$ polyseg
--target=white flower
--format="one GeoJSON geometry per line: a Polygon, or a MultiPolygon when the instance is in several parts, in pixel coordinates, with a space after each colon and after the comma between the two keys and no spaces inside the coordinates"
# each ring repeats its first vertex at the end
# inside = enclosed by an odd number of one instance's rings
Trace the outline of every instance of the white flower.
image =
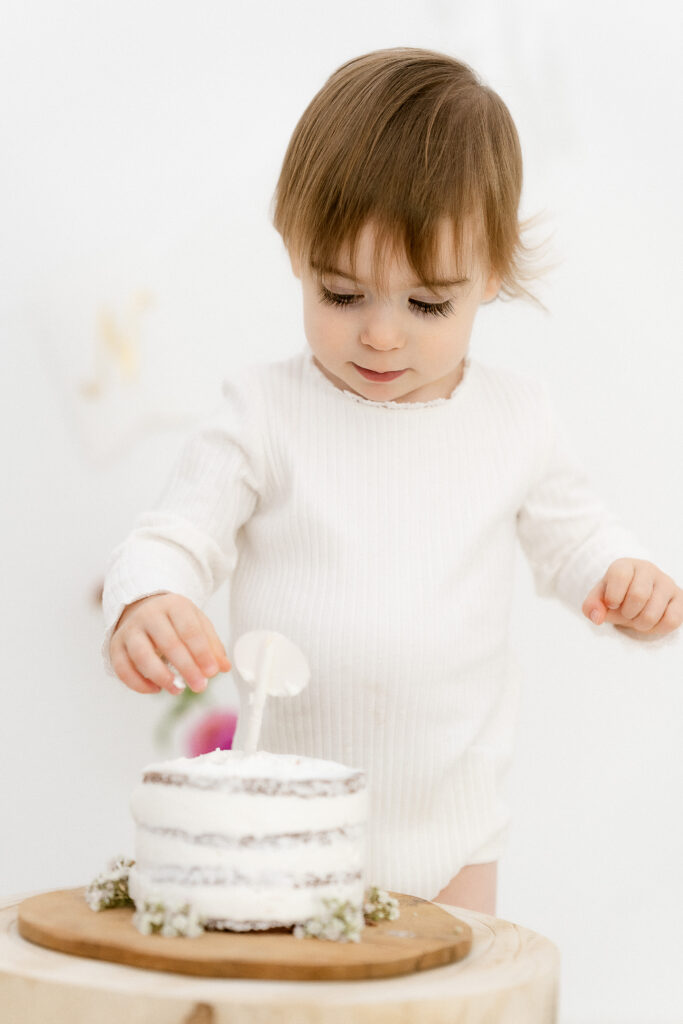
{"type": "Polygon", "coordinates": [[[137,911],[133,918],[134,925],[144,934],[159,934],[169,937],[197,937],[204,932],[203,922],[194,908],[187,905],[179,907],[167,907],[157,895],[146,901],[141,908],[137,911]]]}
{"type": "Polygon", "coordinates": [[[400,913],[398,901],[387,892],[376,887],[369,887],[365,893],[363,908],[366,923],[374,924],[382,920],[394,920],[398,918],[400,913]]]}
{"type": "Polygon", "coordinates": [[[97,911],[122,906],[133,906],[128,890],[128,883],[129,871],[134,862],[120,856],[109,862],[107,870],[99,875],[86,889],[85,899],[91,909],[97,911]]]}
{"type": "Polygon", "coordinates": [[[293,934],[298,938],[311,937],[333,941],[360,941],[361,932],[364,924],[362,908],[351,903],[333,899],[323,899],[324,909],[319,915],[295,926],[293,934]]]}

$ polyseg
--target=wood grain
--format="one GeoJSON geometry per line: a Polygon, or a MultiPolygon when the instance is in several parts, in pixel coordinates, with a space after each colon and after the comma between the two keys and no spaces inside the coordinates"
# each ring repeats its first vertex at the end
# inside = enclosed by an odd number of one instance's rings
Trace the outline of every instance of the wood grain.
{"type": "Polygon", "coordinates": [[[358,944],[295,938],[290,932],[279,930],[243,933],[209,932],[192,939],[140,934],[132,923],[133,909],[123,908],[93,912],[84,900],[84,888],[47,892],[21,902],[18,912],[18,932],[31,942],[72,955],[115,962],[141,968],[207,977],[303,980],[344,980],[391,977],[440,966],[464,958],[471,948],[471,928],[433,903],[398,893],[400,918],[366,927],[358,944]]]}
{"type": "Polygon", "coordinates": [[[206,1024],[398,1024],[483,1024],[557,1024],[559,952],[549,940],[519,925],[461,908],[440,908],[468,924],[472,932],[472,949],[465,959],[434,969],[388,978],[350,981],[297,981],[198,977],[143,969],[61,953],[23,940],[17,928],[19,897],[0,907],[0,1019],[3,1024],[206,1024]]]}

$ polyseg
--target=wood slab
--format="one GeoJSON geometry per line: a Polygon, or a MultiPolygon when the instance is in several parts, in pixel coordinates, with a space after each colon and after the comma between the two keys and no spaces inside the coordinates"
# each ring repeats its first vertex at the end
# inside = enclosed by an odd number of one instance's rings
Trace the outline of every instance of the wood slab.
{"type": "Polygon", "coordinates": [[[304,981],[201,977],[128,967],[117,963],[66,954],[28,942],[18,933],[17,920],[19,904],[31,893],[18,896],[0,908],[0,1019],[3,1024],[212,1024],[398,1024],[480,1024],[484,1021],[500,1024],[556,1024],[560,960],[557,948],[547,938],[517,924],[462,908],[443,906],[444,911],[466,922],[472,929],[472,950],[463,960],[435,969],[387,978],[347,981],[304,981]]]}
{"type": "Polygon", "coordinates": [[[86,904],[83,887],[40,894],[24,900],[18,907],[18,929],[22,937],[41,946],[77,956],[110,961],[141,968],[206,977],[300,980],[341,980],[394,977],[451,963],[468,956],[473,938],[469,925],[432,903],[416,897],[392,893],[399,900],[400,918],[364,928],[360,943],[341,943],[315,939],[298,939],[286,930],[247,933],[209,932],[192,939],[141,934],[132,923],[133,909],[121,908],[95,912],[86,904]]]}

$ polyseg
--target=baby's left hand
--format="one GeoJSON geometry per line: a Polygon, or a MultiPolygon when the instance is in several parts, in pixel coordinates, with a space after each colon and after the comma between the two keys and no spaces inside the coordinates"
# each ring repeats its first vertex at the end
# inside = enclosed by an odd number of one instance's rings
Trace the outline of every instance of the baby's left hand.
{"type": "Polygon", "coordinates": [[[582,607],[583,614],[597,625],[606,622],[653,636],[663,636],[676,630],[683,622],[683,592],[672,579],[651,562],[637,559],[621,558],[610,564],[604,576],[592,589],[587,596],[582,607]]]}

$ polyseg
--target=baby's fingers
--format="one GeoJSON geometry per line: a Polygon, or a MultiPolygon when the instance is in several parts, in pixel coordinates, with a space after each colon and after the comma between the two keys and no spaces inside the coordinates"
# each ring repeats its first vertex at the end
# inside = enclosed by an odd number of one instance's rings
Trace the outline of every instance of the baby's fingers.
{"type": "Polygon", "coordinates": [[[229,672],[232,667],[230,660],[228,658],[223,645],[215,631],[212,623],[204,614],[200,612],[204,627],[211,650],[221,672],[229,672]]]}
{"type": "Polygon", "coordinates": [[[128,632],[123,643],[123,650],[135,671],[145,680],[160,688],[165,689],[174,694],[178,692],[174,685],[172,673],[163,662],[149,635],[140,629],[135,629],[128,632]]]}
{"type": "Polygon", "coordinates": [[[175,658],[173,652],[164,651],[169,659],[178,669],[187,681],[191,688],[198,691],[205,688],[206,680],[219,672],[219,664],[212,648],[205,624],[208,621],[195,606],[188,603],[169,609],[168,619],[178,637],[188,652],[191,660],[189,664],[183,658],[186,669],[175,658]]]}
{"type": "Polygon", "coordinates": [[[670,601],[663,616],[654,631],[656,633],[662,635],[672,632],[679,628],[683,625],[683,590],[677,588],[675,596],[670,601]]]}
{"type": "Polygon", "coordinates": [[[156,693],[160,692],[160,687],[154,683],[144,678],[136,669],[125,650],[122,647],[117,653],[112,655],[112,665],[118,677],[131,689],[140,693],[156,693]]]}
{"type": "Polygon", "coordinates": [[[206,687],[206,676],[198,666],[192,654],[179,635],[169,617],[164,615],[148,626],[148,636],[163,668],[165,679],[164,685],[173,695],[183,689],[186,682],[197,693],[206,687]],[[181,678],[175,678],[176,672],[181,678]]]}
{"type": "Polygon", "coordinates": [[[583,614],[597,625],[601,624],[605,621],[607,610],[604,600],[604,593],[605,581],[603,577],[592,589],[584,600],[582,608],[583,614]]]}
{"type": "MultiPolygon", "coordinates": [[[[620,608],[633,581],[636,574],[636,566],[633,560],[627,559],[620,559],[610,564],[604,579],[604,594],[603,599],[607,608],[614,610],[620,608]]],[[[651,586],[648,592],[648,597],[651,590],[651,586]]]]}
{"type": "Polygon", "coordinates": [[[624,618],[629,619],[629,627],[641,632],[648,632],[658,626],[664,616],[671,601],[671,594],[669,589],[655,586],[649,599],[639,613],[633,617],[624,613],[623,608],[621,613],[624,618]]]}
{"type": "Polygon", "coordinates": [[[637,568],[629,585],[626,593],[618,609],[619,613],[624,619],[633,620],[644,612],[654,594],[654,577],[642,569],[637,568]]]}

